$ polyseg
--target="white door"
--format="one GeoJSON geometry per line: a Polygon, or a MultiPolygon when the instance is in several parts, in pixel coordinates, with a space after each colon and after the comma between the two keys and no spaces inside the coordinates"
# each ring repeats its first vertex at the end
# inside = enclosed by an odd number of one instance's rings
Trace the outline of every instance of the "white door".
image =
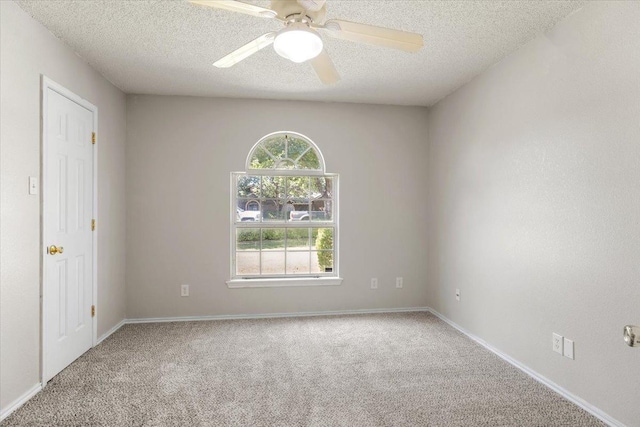
{"type": "Polygon", "coordinates": [[[94,161],[92,140],[93,126],[93,112],[47,87],[43,107],[44,124],[43,153],[43,243],[44,247],[43,280],[43,325],[44,355],[43,380],[48,381],[91,347],[93,342],[93,320],[92,313],[93,291],[93,243],[92,226],[94,193],[93,178],[94,161]]]}

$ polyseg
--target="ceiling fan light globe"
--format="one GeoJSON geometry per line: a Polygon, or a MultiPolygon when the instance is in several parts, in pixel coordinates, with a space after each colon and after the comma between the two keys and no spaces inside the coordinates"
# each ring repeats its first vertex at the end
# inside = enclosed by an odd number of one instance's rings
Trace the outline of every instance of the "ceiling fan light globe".
{"type": "Polygon", "coordinates": [[[323,46],[323,42],[319,35],[314,31],[310,29],[305,25],[292,25],[280,31],[274,41],[274,49],[279,55],[296,63],[301,63],[317,57],[322,52],[323,46]]]}

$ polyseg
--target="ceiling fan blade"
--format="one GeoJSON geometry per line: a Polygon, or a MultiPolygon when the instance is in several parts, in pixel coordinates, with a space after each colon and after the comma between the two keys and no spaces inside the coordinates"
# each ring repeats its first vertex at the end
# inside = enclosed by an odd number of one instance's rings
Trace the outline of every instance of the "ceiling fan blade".
{"type": "Polygon", "coordinates": [[[275,32],[271,32],[263,35],[232,52],[214,63],[213,65],[219,68],[228,68],[266,47],[272,44],[277,33],[275,32]]]}
{"type": "Polygon", "coordinates": [[[316,73],[320,79],[324,84],[332,84],[336,83],[341,79],[330,57],[324,48],[323,51],[317,56],[309,61],[316,73]]]}
{"type": "Polygon", "coordinates": [[[324,29],[327,34],[336,38],[403,50],[409,52],[415,52],[424,46],[422,35],[408,32],[352,22],[341,20],[330,20],[318,28],[324,29]]]}
{"type": "Polygon", "coordinates": [[[189,0],[190,3],[229,11],[242,13],[263,18],[275,18],[278,13],[270,9],[265,8],[233,0],[189,0]]]}

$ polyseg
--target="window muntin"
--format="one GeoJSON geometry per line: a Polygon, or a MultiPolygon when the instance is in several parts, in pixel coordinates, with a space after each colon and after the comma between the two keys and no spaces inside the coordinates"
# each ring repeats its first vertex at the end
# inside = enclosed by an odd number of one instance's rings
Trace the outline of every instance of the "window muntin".
{"type": "Polygon", "coordinates": [[[313,142],[298,134],[288,133],[275,133],[263,138],[253,147],[247,159],[247,172],[232,173],[232,280],[243,279],[326,277],[337,278],[337,201],[338,175],[325,173],[323,157],[313,142]]]}
{"type": "Polygon", "coordinates": [[[235,198],[238,209],[248,212],[260,211],[260,215],[255,218],[251,218],[247,215],[241,216],[240,221],[276,222],[305,220],[333,222],[335,206],[334,190],[338,176],[333,175],[293,176],[248,175],[244,173],[234,173],[234,179],[235,198]],[[307,215],[299,215],[303,211],[307,215]]]}
{"type": "Polygon", "coordinates": [[[334,231],[332,227],[318,228],[314,227],[302,228],[260,228],[238,227],[236,231],[236,245],[235,256],[236,260],[235,273],[236,277],[297,276],[327,276],[331,277],[335,276],[333,269],[335,252],[333,244],[333,237],[334,231]]]}
{"type": "Polygon", "coordinates": [[[324,173],[325,169],[324,160],[320,152],[313,142],[299,134],[288,132],[277,132],[266,136],[256,143],[252,149],[247,159],[246,169],[249,173],[253,170],[304,170],[309,172],[324,173]]]}

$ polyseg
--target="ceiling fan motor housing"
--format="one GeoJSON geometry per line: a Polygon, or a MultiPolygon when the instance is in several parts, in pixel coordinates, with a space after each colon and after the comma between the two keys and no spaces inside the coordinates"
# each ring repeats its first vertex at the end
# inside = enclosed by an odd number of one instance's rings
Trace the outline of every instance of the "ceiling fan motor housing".
{"type": "Polygon", "coordinates": [[[303,14],[310,18],[315,23],[320,23],[324,21],[326,14],[326,3],[322,0],[271,0],[271,9],[277,12],[279,18],[286,19],[292,15],[296,15],[303,14]],[[317,9],[318,5],[321,8],[317,9]]]}

